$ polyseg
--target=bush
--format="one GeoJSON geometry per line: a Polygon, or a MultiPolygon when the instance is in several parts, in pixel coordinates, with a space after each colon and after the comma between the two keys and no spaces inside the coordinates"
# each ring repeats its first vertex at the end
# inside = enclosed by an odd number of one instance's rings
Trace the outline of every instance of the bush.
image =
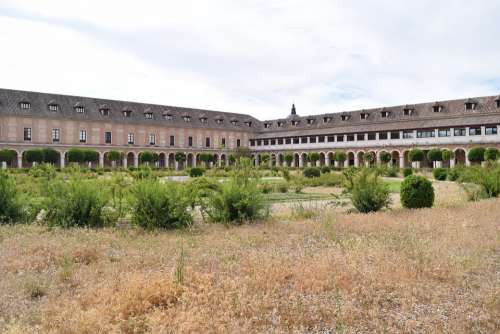
{"type": "Polygon", "coordinates": [[[275,191],[278,192],[283,193],[287,193],[289,188],[289,187],[288,183],[284,182],[280,182],[280,183],[275,184],[275,191]]]}
{"type": "Polygon", "coordinates": [[[401,184],[401,190],[400,194],[401,202],[402,206],[406,208],[421,208],[432,207],[434,200],[434,190],[431,182],[424,177],[414,175],[410,175],[404,179],[404,180],[401,184]]]}
{"type": "Polygon", "coordinates": [[[499,152],[500,151],[496,148],[487,148],[484,153],[484,159],[487,161],[494,161],[498,160],[499,152]]]}
{"type": "Polygon", "coordinates": [[[303,174],[305,177],[310,178],[320,177],[321,173],[319,168],[315,167],[308,167],[304,169],[303,174]]]}
{"type": "Polygon", "coordinates": [[[428,159],[433,162],[438,161],[442,161],[443,158],[442,157],[443,155],[441,150],[439,149],[432,149],[428,151],[427,156],[428,159]]]}
{"type": "Polygon", "coordinates": [[[408,167],[404,168],[403,169],[403,175],[406,179],[406,177],[412,175],[413,173],[413,169],[408,167]]]}
{"type": "Polygon", "coordinates": [[[194,167],[189,170],[189,176],[192,177],[199,177],[203,176],[204,172],[205,171],[201,168],[197,167],[194,167]]]}
{"type": "Polygon", "coordinates": [[[355,176],[353,180],[352,195],[351,199],[354,206],[359,212],[365,213],[378,211],[383,208],[388,206],[390,202],[390,193],[387,185],[378,177],[378,173],[367,170],[363,170],[355,176]]]}
{"type": "Polygon", "coordinates": [[[72,180],[67,183],[61,182],[53,183],[49,190],[49,194],[47,204],[47,214],[46,218],[50,225],[65,227],[102,227],[105,221],[102,215],[103,209],[105,207],[107,200],[100,186],[92,182],[86,181],[72,180]]]}
{"type": "Polygon", "coordinates": [[[380,154],[380,161],[385,164],[389,163],[391,161],[392,157],[390,153],[383,151],[380,154]]]}
{"type": "Polygon", "coordinates": [[[39,163],[43,162],[43,157],[44,159],[43,152],[41,149],[31,149],[24,152],[24,158],[27,162],[32,163],[39,163]]]}
{"type": "Polygon", "coordinates": [[[263,194],[268,194],[273,192],[273,187],[270,183],[264,182],[259,185],[259,188],[263,194]]]}
{"type": "Polygon", "coordinates": [[[476,148],[472,148],[468,153],[468,158],[470,162],[479,163],[483,161],[484,161],[485,155],[485,148],[481,147],[474,147],[476,148]]]}
{"type": "Polygon", "coordinates": [[[481,186],[484,193],[484,197],[490,198],[499,196],[500,192],[500,167],[498,166],[491,168],[483,168],[479,166],[476,166],[468,168],[464,168],[460,175],[459,181],[464,182],[472,183],[481,186]]]}
{"type": "Polygon", "coordinates": [[[335,154],[335,161],[342,163],[347,160],[347,154],[343,151],[337,151],[335,154]]]}
{"type": "Polygon", "coordinates": [[[187,226],[192,223],[192,216],[188,209],[190,202],[188,198],[185,186],[175,183],[161,184],[156,181],[146,180],[148,181],[142,181],[135,185],[132,191],[132,201],[131,205],[132,215],[132,222],[136,225],[146,229],[163,228],[178,228],[187,226]]]}
{"type": "Polygon", "coordinates": [[[23,218],[23,212],[22,207],[14,181],[5,173],[1,172],[0,175],[0,224],[9,224],[13,223],[22,222],[23,218]]]}
{"type": "Polygon", "coordinates": [[[397,177],[398,175],[398,168],[394,166],[390,166],[382,165],[384,166],[379,166],[377,169],[378,174],[386,177],[397,177]]]}
{"type": "Polygon", "coordinates": [[[322,166],[321,168],[321,172],[322,174],[326,174],[331,172],[331,168],[328,166],[322,166]]]}
{"type": "Polygon", "coordinates": [[[408,157],[411,162],[423,161],[425,156],[424,152],[422,150],[418,149],[413,149],[409,151],[408,156],[408,157]]]}
{"type": "Polygon", "coordinates": [[[434,169],[433,170],[433,175],[435,179],[440,181],[444,181],[447,179],[448,171],[446,168],[436,168],[434,169]]]}
{"type": "Polygon", "coordinates": [[[453,154],[450,150],[444,149],[442,152],[442,161],[449,161],[453,158],[453,154]]]}
{"type": "Polygon", "coordinates": [[[460,176],[460,172],[462,168],[458,167],[454,167],[448,171],[448,180],[451,181],[456,181],[460,176]]]}
{"type": "Polygon", "coordinates": [[[0,149],[0,162],[4,162],[11,163],[14,157],[14,151],[6,149],[2,149],[1,151],[0,149]]]}

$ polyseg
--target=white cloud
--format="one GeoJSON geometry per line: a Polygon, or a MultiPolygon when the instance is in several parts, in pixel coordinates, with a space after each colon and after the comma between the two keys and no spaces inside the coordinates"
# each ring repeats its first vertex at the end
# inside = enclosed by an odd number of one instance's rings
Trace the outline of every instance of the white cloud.
{"type": "Polygon", "coordinates": [[[281,0],[233,1],[225,0],[199,1],[73,1],[51,0],[41,2],[32,0],[22,1],[4,0],[0,6],[0,32],[2,49],[0,67],[0,86],[4,87],[122,99],[250,113],[262,119],[282,117],[288,113],[291,103],[295,101],[301,114],[319,113],[478,95],[497,94],[500,90],[500,45],[496,42],[500,27],[497,16],[500,4],[492,0],[471,2],[462,0],[405,2],[392,0],[372,1],[349,1],[323,0],[311,1],[281,0]]]}

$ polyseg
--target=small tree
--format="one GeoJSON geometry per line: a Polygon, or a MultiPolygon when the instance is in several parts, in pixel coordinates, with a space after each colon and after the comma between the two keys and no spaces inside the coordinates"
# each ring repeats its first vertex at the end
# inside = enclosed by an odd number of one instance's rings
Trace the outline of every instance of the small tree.
{"type": "Polygon", "coordinates": [[[335,154],[335,161],[337,161],[341,164],[342,164],[346,161],[347,157],[346,153],[343,151],[337,151],[335,154]]]}
{"type": "Polygon", "coordinates": [[[118,162],[123,159],[124,155],[122,152],[117,151],[113,150],[108,152],[107,155],[108,160],[116,164],[118,162]]]}
{"type": "Polygon", "coordinates": [[[440,161],[442,161],[442,151],[439,149],[432,149],[428,151],[427,156],[428,159],[433,162],[440,161]]]}
{"type": "Polygon", "coordinates": [[[290,167],[293,161],[293,159],[294,159],[292,154],[290,153],[286,153],[284,156],[284,160],[287,166],[290,167]]]}
{"type": "Polygon", "coordinates": [[[73,149],[69,149],[67,153],[67,158],[70,163],[83,163],[85,160],[85,152],[81,149],[75,148],[71,148],[73,149]]]}
{"type": "Polygon", "coordinates": [[[42,163],[44,159],[43,151],[40,149],[31,149],[24,152],[24,157],[27,162],[32,163],[42,163]]]}
{"type": "Polygon", "coordinates": [[[484,153],[484,159],[487,161],[494,161],[498,160],[499,154],[499,150],[496,148],[487,148],[484,153]]]}
{"type": "Polygon", "coordinates": [[[83,151],[83,157],[85,162],[90,163],[97,163],[99,160],[99,152],[92,150],[88,149],[83,151]]]}
{"type": "Polygon", "coordinates": [[[420,162],[424,160],[425,155],[423,151],[419,149],[413,149],[409,151],[408,157],[411,162],[420,162]]]}
{"type": "Polygon", "coordinates": [[[54,164],[58,163],[60,155],[57,151],[51,148],[44,148],[46,149],[42,149],[43,155],[43,159],[45,163],[54,164]]]}
{"type": "Polygon", "coordinates": [[[187,158],[185,153],[183,152],[177,152],[174,157],[175,160],[181,165],[185,162],[187,158]]]}
{"type": "Polygon", "coordinates": [[[0,149],[0,162],[2,162],[11,163],[14,157],[14,151],[6,149],[2,149],[1,151],[0,149]]]}
{"type": "Polygon", "coordinates": [[[380,161],[385,164],[389,163],[390,162],[392,157],[390,153],[383,151],[380,154],[380,161]]]}
{"type": "Polygon", "coordinates": [[[213,155],[212,155],[208,153],[201,153],[199,156],[199,160],[204,163],[205,163],[205,166],[208,166],[211,161],[212,163],[213,159],[213,155]]]}
{"type": "Polygon", "coordinates": [[[365,152],[363,155],[363,160],[369,164],[373,164],[375,161],[375,154],[372,152],[365,152]]]}
{"type": "Polygon", "coordinates": [[[442,161],[449,161],[453,158],[453,154],[452,151],[445,149],[441,151],[442,155],[442,161]]]}
{"type": "Polygon", "coordinates": [[[352,203],[357,210],[363,213],[375,212],[385,207],[388,207],[390,203],[390,193],[387,185],[378,177],[378,173],[369,171],[370,170],[366,169],[355,175],[353,179],[351,192],[352,194],[352,203]]]}
{"type": "Polygon", "coordinates": [[[468,156],[469,161],[475,163],[482,163],[480,162],[484,161],[485,155],[485,148],[481,147],[477,147],[473,148],[469,151],[468,156]]]}
{"type": "Polygon", "coordinates": [[[312,152],[308,154],[308,159],[311,163],[312,166],[315,166],[317,161],[321,158],[320,157],[319,153],[316,152],[312,152]]]}
{"type": "Polygon", "coordinates": [[[145,164],[154,163],[155,161],[155,157],[153,153],[154,152],[148,151],[143,151],[145,152],[141,152],[139,156],[139,160],[141,164],[145,164]]]}
{"type": "Polygon", "coordinates": [[[268,154],[263,154],[259,157],[261,158],[260,164],[263,165],[267,165],[270,159],[270,155],[268,154]]]}
{"type": "Polygon", "coordinates": [[[228,157],[229,163],[230,165],[234,165],[236,161],[236,155],[234,154],[230,154],[228,157]]]}

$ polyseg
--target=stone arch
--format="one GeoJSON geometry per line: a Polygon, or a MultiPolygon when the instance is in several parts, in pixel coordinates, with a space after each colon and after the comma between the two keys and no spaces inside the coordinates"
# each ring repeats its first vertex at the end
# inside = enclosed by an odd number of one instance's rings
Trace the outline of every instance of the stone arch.
{"type": "Polygon", "coordinates": [[[128,152],[126,155],[127,162],[127,166],[135,166],[135,153],[133,152],[128,152]]]}
{"type": "Polygon", "coordinates": [[[6,148],[6,150],[10,151],[12,155],[12,159],[9,161],[2,162],[0,166],[2,168],[18,168],[23,166],[18,166],[18,157],[23,155],[21,154],[23,153],[19,153],[17,150],[11,149],[6,148]]]}
{"type": "Polygon", "coordinates": [[[391,164],[394,166],[405,167],[403,166],[399,166],[400,160],[400,152],[396,150],[393,150],[391,153],[391,164]]]}
{"type": "Polygon", "coordinates": [[[320,152],[319,155],[319,165],[322,166],[326,165],[326,154],[324,152],[320,152]]]}
{"type": "MultiPolygon", "coordinates": [[[[112,151],[106,151],[104,152],[103,153],[103,161],[104,167],[112,167],[110,168],[122,167],[123,165],[123,158],[118,159],[119,160],[115,162],[110,160],[108,155],[112,151]]],[[[122,151],[121,151],[117,151],[120,152],[122,154],[122,158],[124,154],[122,151]]]]}
{"type": "Polygon", "coordinates": [[[166,160],[167,158],[165,153],[164,152],[160,152],[158,156],[158,160],[157,165],[159,168],[165,168],[167,164],[166,160]]]}
{"type": "Polygon", "coordinates": [[[411,163],[409,159],[409,154],[410,150],[405,150],[404,149],[403,154],[404,167],[408,167],[411,166],[411,163]]]}
{"type": "Polygon", "coordinates": [[[214,167],[219,166],[220,158],[218,154],[213,154],[213,165],[214,167]]]}
{"type": "Polygon", "coordinates": [[[223,152],[220,156],[221,167],[222,166],[224,166],[224,168],[227,164],[227,155],[224,153],[223,152]]]}
{"type": "Polygon", "coordinates": [[[356,155],[358,162],[358,166],[356,167],[361,167],[365,165],[365,162],[364,157],[365,151],[358,151],[356,154],[356,155]]]}
{"type": "Polygon", "coordinates": [[[335,156],[334,152],[327,152],[326,156],[330,166],[333,165],[334,165],[335,157],[335,156]]]}
{"type": "Polygon", "coordinates": [[[296,152],[293,154],[294,158],[292,163],[294,168],[299,168],[299,165],[300,157],[299,153],[296,152]]]}
{"type": "Polygon", "coordinates": [[[167,156],[167,160],[168,168],[171,169],[175,169],[175,154],[173,153],[169,153],[167,156]]]}
{"type": "Polygon", "coordinates": [[[186,166],[190,168],[195,167],[194,164],[194,155],[192,153],[188,153],[186,156],[186,166]]]}
{"type": "Polygon", "coordinates": [[[355,164],[355,153],[351,151],[350,151],[348,152],[347,153],[347,158],[346,160],[347,166],[354,166],[355,164]]]}
{"type": "Polygon", "coordinates": [[[285,164],[284,158],[284,154],[283,153],[279,153],[277,156],[277,165],[280,166],[284,166],[285,164]]]}
{"type": "Polygon", "coordinates": [[[466,165],[467,159],[467,150],[463,148],[459,147],[461,148],[455,148],[453,152],[454,154],[455,165],[466,165]]]}
{"type": "Polygon", "coordinates": [[[300,156],[302,160],[302,167],[304,167],[308,166],[308,157],[307,153],[303,152],[302,152],[300,156]]]}

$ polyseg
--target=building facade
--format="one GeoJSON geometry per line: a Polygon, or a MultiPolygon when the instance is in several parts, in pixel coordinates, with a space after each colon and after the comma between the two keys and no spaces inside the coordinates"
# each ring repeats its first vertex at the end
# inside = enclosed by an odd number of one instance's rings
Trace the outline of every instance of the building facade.
{"type": "MultiPolygon", "coordinates": [[[[283,165],[285,154],[293,155],[292,167],[306,167],[308,153],[316,152],[320,154],[319,165],[358,166],[366,163],[363,159],[366,153],[372,153],[378,161],[382,152],[388,152],[392,158],[392,164],[401,167],[409,166],[408,153],[412,148],[419,148],[425,151],[434,148],[446,148],[454,153],[453,159],[446,163],[451,167],[457,164],[469,164],[467,154],[471,147],[479,146],[500,148],[500,97],[493,96],[380,108],[300,117],[293,106],[290,115],[283,119],[260,121],[251,115],[83,97],[0,89],[0,148],[13,150],[15,158],[7,164],[11,167],[30,166],[23,158],[24,151],[38,147],[51,147],[60,154],[59,163],[62,168],[67,162],[67,150],[76,147],[90,148],[99,152],[99,166],[111,165],[106,156],[109,151],[119,151],[125,154],[119,166],[138,166],[140,152],[151,151],[159,154],[158,167],[182,168],[200,165],[199,155],[207,152],[213,155],[215,165],[227,165],[230,153],[239,147],[248,147],[257,165],[266,157],[270,165],[283,165]],[[341,164],[333,158],[338,150],[347,153],[347,160],[341,164]],[[174,157],[176,152],[184,152],[187,158],[183,166],[178,164],[174,157]]],[[[431,166],[429,162],[423,161],[423,167],[431,166]]]]}

